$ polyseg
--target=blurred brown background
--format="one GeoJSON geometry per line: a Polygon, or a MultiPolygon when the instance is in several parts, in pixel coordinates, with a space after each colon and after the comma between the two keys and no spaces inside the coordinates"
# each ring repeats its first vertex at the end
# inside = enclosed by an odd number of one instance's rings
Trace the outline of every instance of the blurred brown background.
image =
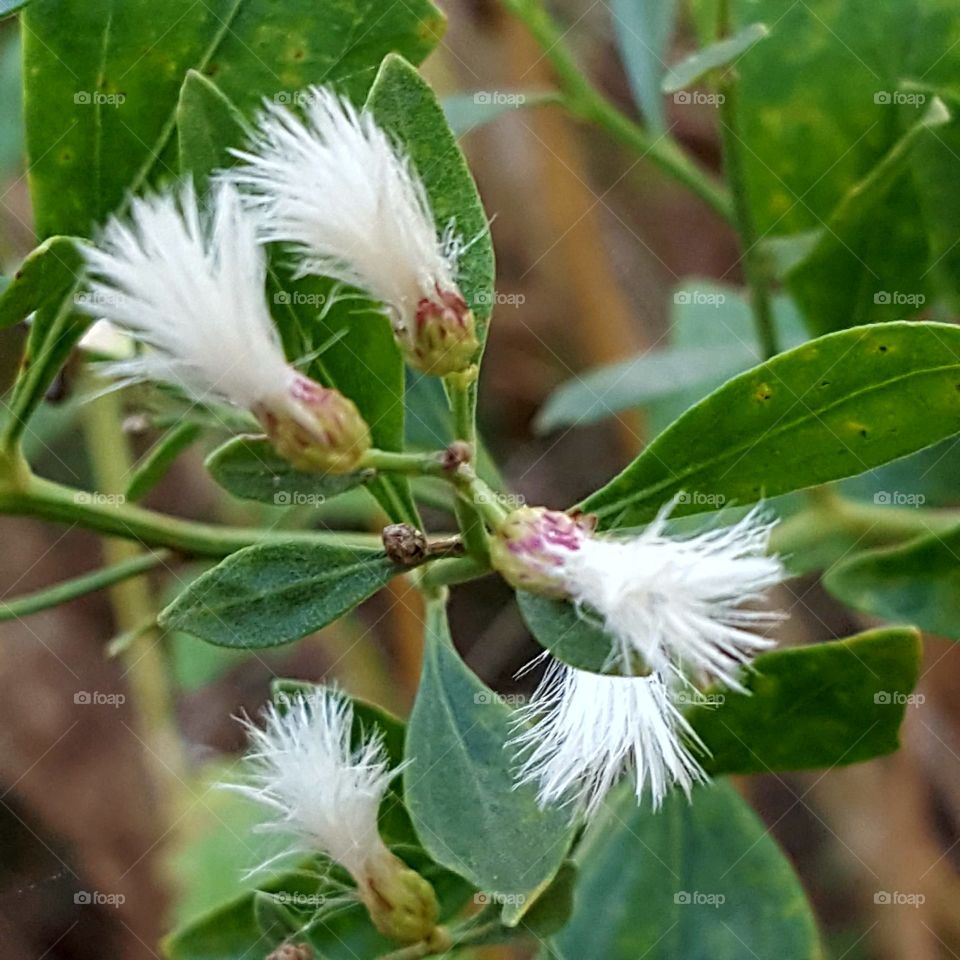
{"type": "MultiPolygon", "coordinates": [[[[580,370],[654,346],[664,333],[670,289],[687,274],[740,281],[735,238],[706,208],[646,164],[550,107],[513,111],[463,139],[493,225],[501,294],[513,295],[496,310],[482,383],[482,427],[511,485],[533,502],[565,507],[623,465],[645,442],[644,418],[627,414],[595,427],[535,438],[530,421],[553,388],[580,370]]],[[[4,960],[151,959],[179,891],[168,860],[187,815],[158,831],[160,794],[154,785],[180,772],[160,768],[129,704],[75,702],[85,692],[116,701],[129,693],[130,663],[105,657],[105,644],[120,630],[108,594],[100,594],[0,628],[0,941],[4,960]],[[120,903],[83,903],[90,891],[110,891],[120,903]]],[[[919,706],[908,710],[904,748],[892,758],[821,774],[755,778],[741,785],[795,863],[817,912],[830,956],[852,960],[930,960],[960,956],[960,890],[956,870],[960,847],[960,650],[930,637],[919,706]],[[879,890],[923,895],[918,906],[876,904],[879,890]]],[[[230,718],[241,706],[252,711],[265,699],[270,676],[338,677],[348,689],[403,710],[417,681],[419,613],[414,597],[399,587],[364,606],[358,617],[269,656],[226,659],[179,638],[175,646],[177,713],[188,765],[240,748],[238,727],[230,718]]],[[[549,88],[549,67],[523,29],[486,0],[446,0],[452,28],[426,72],[441,92],[549,88]]],[[[469,663],[492,684],[509,691],[514,673],[535,650],[503,586],[490,579],[454,592],[455,633],[469,663]]],[[[0,597],[17,595],[96,567],[101,543],[89,533],[6,518],[0,520],[0,597]]],[[[16,24],[0,23],[0,161],[0,272],[10,273],[31,245],[28,193],[22,173],[15,112],[16,24]]],[[[38,471],[78,485],[93,484],[74,401],[45,414],[33,443],[38,471]]],[[[598,83],[628,111],[630,100],[604,7],[569,4],[570,40],[598,83]]],[[[149,505],[190,517],[251,520],[247,507],[224,500],[203,474],[200,452],[182,457],[149,505]]],[[[801,643],[849,634],[861,626],[827,597],[812,579],[791,584],[792,619],[781,635],[783,643],[801,643]]],[[[680,140],[705,163],[717,168],[719,152],[711,106],[684,108],[670,117],[680,140]]],[[[5,379],[18,356],[15,331],[0,340],[0,369],[5,379]]],[[[168,583],[133,586],[133,590],[169,590],[168,583]]],[[[140,452],[152,437],[135,435],[132,444],[140,452]]]]}

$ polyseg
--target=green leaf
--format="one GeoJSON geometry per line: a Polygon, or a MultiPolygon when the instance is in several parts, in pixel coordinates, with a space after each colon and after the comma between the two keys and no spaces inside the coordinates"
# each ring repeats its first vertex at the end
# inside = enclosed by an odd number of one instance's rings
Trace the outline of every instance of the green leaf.
{"type": "Polygon", "coordinates": [[[386,585],[399,571],[381,551],[355,547],[290,543],[257,545],[241,549],[193,582],[159,617],[165,628],[182,630],[216,645],[239,648],[269,647],[290,642],[325,627],[386,585]]]}
{"type": "Polygon", "coordinates": [[[176,165],[174,130],[178,98],[185,73],[191,68],[215,79],[223,92],[245,116],[257,108],[264,96],[287,95],[311,83],[337,84],[353,97],[363,97],[383,56],[395,50],[419,63],[439,40],[445,24],[442,14],[427,0],[409,0],[378,11],[362,0],[336,0],[330,3],[294,0],[280,4],[265,0],[218,0],[206,5],[187,0],[167,0],[159,5],[148,0],[105,0],[99,4],[75,0],[34,0],[23,13],[25,98],[32,195],[39,234],[76,233],[83,235],[120,205],[128,191],[137,191],[159,177],[169,178],[176,165]]]}
{"type": "Polygon", "coordinates": [[[51,237],[29,255],[0,298],[0,328],[18,322],[34,311],[18,378],[15,384],[2,439],[3,447],[10,448],[20,438],[30,417],[41,403],[60,369],[90,323],[90,319],[75,310],[75,297],[80,287],[82,264],[82,256],[74,237],[51,237]]]}
{"type": "MultiPolygon", "coordinates": [[[[651,422],[655,432],[731,377],[763,359],[757,349],[751,307],[741,290],[706,280],[694,279],[683,282],[673,291],[670,324],[670,343],[662,349],[647,352],[626,360],[586,371],[562,385],[552,394],[534,422],[538,433],[561,427],[586,425],[626,409],[650,406],[651,422]]],[[[807,338],[795,307],[787,297],[778,296],[773,299],[774,321],[782,342],[785,346],[797,346],[807,338]]]]}
{"type": "Polygon", "coordinates": [[[0,296],[0,329],[22,322],[33,312],[45,306],[59,306],[67,294],[72,294],[82,272],[82,257],[78,248],[78,241],[73,237],[57,236],[48,239],[29,254],[0,296]]]}
{"type": "Polygon", "coordinates": [[[408,810],[423,846],[437,862],[466,878],[482,890],[506,896],[526,896],[556,875],[572,841],[568,811],[538,808],[534,786],[516,787],[511,771],[515,760],[506,744],[511,735],[511,710],[466,667],[452,645],[444,607],[434,602],[428,608],[427,634],[422,676],[408,730],[404,782],[408,810]]]}
{"type": "Polygon", "coordinates": [[[909,695],[919,676],[921,649],[919,634],[910,628],[891,628],[865,632],[844,640],[772,652],[756,658],[755,669],[744,681],[750,695],[725,690],[709,698],[722,700],[721,706],[696,706],[687,717],[711,753],[704,765],[710,774],[744,774],[833,767],[860,762],[895,751],[899,745],[899,732],[909,695]]]}
{"type": "Polygon", "coordinates": [[[550,652],[554,657],[580,669],[598,673],[619,672],[610,668],[612,651],[616,642],[606,633],[598,619],[594,621],[584,612],[578,611],[574,604],[566,601],[554,600],[524,591],[518,591],[516,595],[519,608],[525,622],[538,643],[550,652]]]}
{"type": "Polygon", "coordinates": [[[729,38],[710,44],[672,67],[663,78],[661,88],[664,93],[672,94],[691,86],[703,79],[709,73],[722,67],[726,67],[739,60],[744,53],[760,40],[767,37],[771,31],[765,24],[757,22],[745,27],[729,38]]]}
{"type": "Polygon", "coordinates": [[[240,147],[246,139],[247,125],[242,114],[214,83],[196,71],[189,70],[180,91],[176,116],[179,150],[179,162],[181,173],[191,172],[200,193],[206,189],[211,174],[218,169],[231,166],[234,160],[228,149],[240,147]]]}
{"type": "Polygon", "coordinates": [[[519,927],[539,940],[556,932],[568,921],[573,911],[574,894],[578,871],[575,862],[565,861],[551,881],[543,883],[544,889],[515,903],[505,904],[500,918],[506,928],[519,927]]]}
{"type": "Polygon", "coordinates": [[[827,572],[824,583],[829,592],[853,608],[887,619],[913,623],[925,630],[954,639],[960,634],[960,526],[942,533],[920,537],[898,546],[861,552],[837,564],[827,572]]]}
{"type": "Polygon", "coordinates": [[[904,456],[960,432],[960,328],[945,324],[896,322],[844,330],[804,344],[734,378],[680,417],[651,443],[630,466],[582,503],[583,510],[598,514],[604,527],[631,526],[649,521],[661,506],[682,491],[689,495],[676,507],[676,515],[700,512],[720,504],[743,504],[853,475],[904,456]]]}
{"type": "Polygon", "coordinates": [[[682,392],[705,382],[719,382],[742,371],[762,359],[759,351],[748,346],[734,344],[726,347],[668,347],[642,354],[636,357],[588,371],[565,383],[552,394],[536,418],[535,428],[538,433],[547,433],[562,427],[588,425],[628,409],[644,406],[663,397],[682,392]]]}
{"type": "Polygon", "coordinates": [[[929,249],[930,270],[950,298],[955,310],[960,306],[960,249],[956,243],[956,225],[960,220],[960,190],[956,178],[956,159],[960,152],[960,94],[940,88],[936,92],[941,94],[952,116],[952,122],[937,129],[934,136],[925,136],[916,143],[910,157],[914,187],[919,198],[929,249]]]}
{"type": "Polygon", "coordinates": [[[206,466],[214,480],[222,487],[239,498],[282,506],[303,504],[320,505],[327,500],[368,481],[372,475],[368,470],[345,475],[323,475],[298,471],[277,454],[269,440],[259,436],[238,436],[228,441],[208,456],[206,466]]]}
{"type": "Polygon", "coordinates": [[[137,464],[130,478],[126,492],[127,501],[137,501],[146,496],[166,474],[176,459],[197,440],[202,431],[198,424],[184,422],[168,430],[150,449],[137,464]]]}
{"type": "Polygon", "coordinates": [[[574,917],[552,942],[556,960],[582,960],[587,957],[620,960],[744,960],[749,957],[791,960],[821,960],[814,918],[793,869],[756,815],[729,785],[717,784],[696,790],[690,803],[678,791],[670,796],[659,813],[637,803],[633,793],[624,787],[588,830],[576,856],[580,869],[574,917]]]}
{"type": "Polygon", "coordinates": [[[22,107],[21,48],[19,31],[7,31],[8,35],[0,42],[0,115],[3,119],[0,123],[0,174],[5,176],[18,173],[23,159],[24,149],[24,135],[22,107]]]}
{"type": "Polygon", "coordinates": [[[787,273],[786,282],[804,313],[811,331],[818,334],[870,322],[898,319],[921,311],[929,298],[931,289],[927,257],[928,242],[922,220],[916,216],[916,198],[909,165],[915,149],[926,143],[941,143],[939,129],[950,122],[950,114],[941,100],[934,98],[929,108],[868,175],[849,190],[832,213],[811,251],[787,273]],[[878,230],[878,222],[884,222],[883,231],[878,230]]]}
{"type": "Polygon", "coordinates": [[[648,128],[655,134],[662,134],[667,127],[660,86],[670,45],[676,25],[678,0],[613,0],[610,6],[615,36],[634,98],[642,113],[648,128]]]}
{"type": "Polygon", "coordinates": [[[453,94],[443,98],[442,106],[446,120],[455,136],[461,137],[507,113],[517,110],[557,102],[558,98],[556,93],[544,91],[511,90],[495,90],[453,94]]]}
{"type": "MultiPolygon", "coordinates": [[[[808,0],[793,8],[779,0],[732,0],[730,8],[735,31],[759,20],[774,25],[773,33],[738,63],[738,134],[742,140],[747,187],[759,234],[792,234],[820,228],[845,194],[871,171],[919,116],[921,101],[897,102],[903,78],[916,77],[933,86],[954,84],[960,65],[960,27],[952,0],[904,0],[881,4],[866,0],[808,0]]],[[[712,38],[717,20],[717,0],[695,0],[706,37],[712,38]]],[[[885,237],[901,210],[877,210],[876,237],[885,237]]]]}

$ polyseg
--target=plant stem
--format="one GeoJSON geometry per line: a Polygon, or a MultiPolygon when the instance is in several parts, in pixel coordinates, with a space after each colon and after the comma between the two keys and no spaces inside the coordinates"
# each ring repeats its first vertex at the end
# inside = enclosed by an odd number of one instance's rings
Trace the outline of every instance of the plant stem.
{"type": "MultiPolygon", "coordinates": [[[[156,629],[140,630],[142,624],[155,616],[156,608],[148,581],[141,577],[123,581],[109,588],[115,626],[119,632],[136,631],[136,637],[122,653],[125,675],[129,682],[138,719],[139,733],[147,752],[145,763],[153,773],[164,808],[160,819],[165,829],[176,822],[186,773],[180,739],[176,726],[173,695],[170,686],[169,669],[159,633],[156,629]]],[[[119,394],[109,393],[84,407],[83,422],[96,485],[110,494],[119,494],[126,488],[133,465],[126,437],[121,428],[122,410],[119,394]]],[[[101,544],[107,564],[130,564],[142,559],[139,544],[105,537],[101,544]]]]}
{"type": "Polygon", "coordinates": [[[15,484],[0,485],[0,513],[34,517],[47,521],[78,525],[103,533],[140,542],[151,547],[166,547],[189,556],[220,558],[252,544],[296,541],[318,543],[377,545],[380,541],[376,535],[322,531],[285,531],[212,525],[183,520],[125,502],[122,496],[107,496],[85,492],[28,474],[15,484]]]}
{"type": "MultiPolygon", "coordinates": [[[[717,88],[722,97],[719,106],[720,129],[726,178],[731,191],[734,215],[733,222],[739,234],[745,280],[750,291],[752,311],[758,341],[764,357],[768,359],[780,351],[773,313],[769,271],[758,244],[760,239],[751,205],[742,158],[742,142],[737,132],[738,98],[738,78],[735,66],[731,65],[724,72],[717,88]]],[[[718,39],[722,39],[730,33],[728,0],[720,0],[718,18],[718,39]]]]}
{"type": "Polygon", "coordinates": [[[438,587],[466,583],[490,573],[491,569],[489,564],[479,559],[470,556],[461,558],[434,561],[424,568],[418,582],[422,589],[432,589],[438,587]]]}
{"type": "Polygon", "coordinates": [[[694,163],[673,139],[667,136],[654,136],[624,114],[585,77],[564,40],[562,31],[546,10],[541,0],[503,0],[505,6],[525,24],[540,46],[553,67],[559,83],[565,94],[564,101],[568,109],[582,120],[595,123],[624,145],[646,157],[701,199],[727,222],[734,222],[734,212],[730,197],[721,185],[694,163]]]}
{"type": "Polygon", "coordinates": [[[170,561],[173,556],[170,552],[162,551],[158,553],[137,555],[114,565],[97,570],[92,573],[73,578],[50,587],[0,604],[0,622],[29,615],[70,601],[79,597],[140,575],[170,561]]]}
{"type": "Polygon", "coordinates": [[[398,452],[370,449],[364,456],[360,464],[360,469],[374,469],[378,471],[440,477],[444,475],[442,453],[398,452]]]}

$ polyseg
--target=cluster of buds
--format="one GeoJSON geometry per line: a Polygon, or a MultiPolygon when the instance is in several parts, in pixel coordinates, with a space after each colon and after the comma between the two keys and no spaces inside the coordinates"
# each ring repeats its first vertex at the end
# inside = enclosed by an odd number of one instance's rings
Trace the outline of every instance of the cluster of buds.
{"type": "Polygon", "coordinates": [[[266,807],[276,817],[262,825],[262,829],[283,834],[289,840],[287,854],[321,854],[343,867],[353,877],[358,897],[367,909],[373,924],[383,935],[401,943],[444,943],[448,934],[437,926],[439,906],[431,884],[388,849],[378,830],[378,812],[386,790],[400,768],[390,770],[381,736],[367,732],[359,743],[351,743],[354,728],[352,704],[336,691],[319,687],[314,693],[293,698],[282,710],[270,705],[262,728],[244,720],[251,742],[248,781],[227,786],[266,807]]]}

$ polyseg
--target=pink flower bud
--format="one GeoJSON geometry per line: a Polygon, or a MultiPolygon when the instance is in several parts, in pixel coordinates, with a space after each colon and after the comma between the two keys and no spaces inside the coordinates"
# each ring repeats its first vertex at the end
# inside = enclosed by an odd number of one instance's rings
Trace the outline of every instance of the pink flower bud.
{"type": "Polygon", "coordinates": [[[274,401],[259,403],[254,410],[277,453],[297,469],[308,472],[343,474],[356,470],[371,444],[370,430],[354,403],[336,390],[327,388],[291,370],[286,393],[274,401]]]}
{"type": "Polygon", "coordinates": [[[590,536],[593,525],[588,517],[571,515],[541,507],[521,507],[510,514],[497,529],[490,545],[491,563],[512,586],[554,598],[563,598],[567,596],[564,567],[590,536]]]}

